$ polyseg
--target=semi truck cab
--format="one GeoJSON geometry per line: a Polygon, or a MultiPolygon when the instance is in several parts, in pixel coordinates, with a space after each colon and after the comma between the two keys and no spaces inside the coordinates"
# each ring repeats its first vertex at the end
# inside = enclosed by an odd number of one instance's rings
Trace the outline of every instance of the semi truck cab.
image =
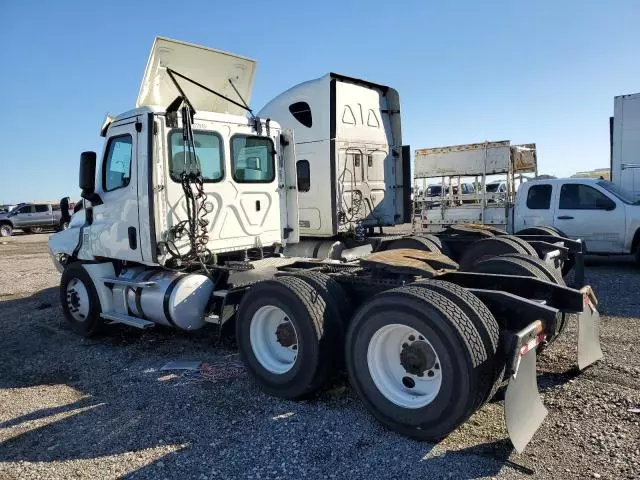
{"type": "Polygon", "coordinates": [[[295,184],[295,170],[292,133],[281,130],[276,122],[246,117],[242,102],[249,102],[255,65],[252,60],[221,52],[165,39],[159,37],[154,44],[142,82],[136,108],[115,117],[107,117],[101,129],[105,141],[102,153],[86,152],[82,155],[81,176],[84,180],[83,197],[91,206],[91,212],[75,215],[67,232],[52,239],[55,251],[85,260],[112,258],[149,265],[163,265],[190,250],[193,233],[187,226],[188,215],[196,215],[199,223],[199,248],[212,255],[273,246],[296,241],[298,224],[295,184]],[[185,134],[183,118],[185,109],[171,111],[171,103],[184,92],[195,112],[185,134]],[[185,194],[185,188],[192,188],[199,200],[198,212],[188,211],[194,208],[185,194]],[[193,82],[204,84],[226,98],[221,98],[198,87],[193,82]],[[183,180],[197,170],[201,180],[195,183],[183,180]],[[189,134],[193,140],[193,148],[189,146],[189,134]]]}

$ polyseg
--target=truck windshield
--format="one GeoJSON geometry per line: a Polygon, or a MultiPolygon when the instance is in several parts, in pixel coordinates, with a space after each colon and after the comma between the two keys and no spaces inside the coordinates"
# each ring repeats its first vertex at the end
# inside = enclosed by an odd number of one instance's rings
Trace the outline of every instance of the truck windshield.
{"type": "Polygon", "coordinates": [[[627,204],[639,204],[640,202],[632,193],[610,182],[610,181],[603,180],[596,183],[622,201],[627,204]]]}

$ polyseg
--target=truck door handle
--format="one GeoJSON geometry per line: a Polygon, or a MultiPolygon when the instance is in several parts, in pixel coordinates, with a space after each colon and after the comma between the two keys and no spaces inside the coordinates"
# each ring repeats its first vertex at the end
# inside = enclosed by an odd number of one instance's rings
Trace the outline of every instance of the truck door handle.
{"type": "Polygon", "coordinates": [[[561,220],[565,220],[574,219],[574,217],[572,216],[568,216],[564,215],[566,216],[562,216],[556,217],[561,220]]]}

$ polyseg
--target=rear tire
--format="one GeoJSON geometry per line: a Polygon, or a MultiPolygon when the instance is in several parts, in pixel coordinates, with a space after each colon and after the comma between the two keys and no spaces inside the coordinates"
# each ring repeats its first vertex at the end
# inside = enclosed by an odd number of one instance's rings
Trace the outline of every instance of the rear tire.
{"type": "MultiPolygon", "coordinates": [[[[536,259],[530,256],[510,255],[506,255],[486,260],[475,265],[472,271],[480,273],[487,273],[513,275],[529,276],[555,283],[565,287],[564,279],[556,273],[552,272],[550,268],[540,259],[536,259]]],[[[557,335],[552,337],[548,344],[551,344],[559,334],[563,332],[568,322],[565,314],[558,312],[556,317],[557,327],[557,335]]],[[[543,351],[539,346],[538,351],[543,351]]]]}
{"type": "Polygon", "coordinates": [[[449,230],[453,231],[457,233],[470,234],[475,234],[480,237],[488,238],[490,237],[497,236],[506,235],[506,231],[489,225],[477,224],[454,224],[449,226],[449,230]]]}
{"type": "Polygon", "coordinates": [[[527,255],[515,254],[508,254],[503,257],[510,258],[514,258],[528,263],[535,266],[544,273],[546,279],[555,283],[562,286],[566,286],[566,282],[565,282],[560,269],[553,268],[540,258],[527,255]]]}
{"type": "Polygon", "coordinates": [[[31,233],[38,234],[43,232],[43,227],[32,227],[28,229],[31,233]]]}
{"type": "Polygon", "coordinates": [[[294,399],[304,397],[319,388],[339,364],[342,326],[338,318],[334,318],[328,305],[331,301],[326,291],[318,290],[306,279],[284,276],[271,280],[261,281],[250,288],[241,301],[236,320],[236,337],[241,355],[248,369],[264,392],[283,398],[294,399]]]}
{"type": "Polygon", "coordinates": [[[412,249],[438,253],[442,253],[440,246],[437,243],[426,237],[420,236],[409,236],[389,241],[386,246],[385,251],[399,249],[412,249]]]}
{"type": "MultiPolygon", "coordinates": [[[[557,237],[568,238],[562,231],[554,227],[546,226],[536,226],[532,227],[528,227],[517,232],[516,235],[549,235],[557,237]]],[[[574,256],[570,254],[568,258],[563,262],[561,270],[564,277],[570,272],[573,267],[575,263],[574,256]]]]}
{"type": "Polygon", "coordinates": [[[81,263],[73,263],[65,267],[62,275],[60,285],[60,299],[63,313],[72,330],[85,337],[90,337],[100,332],[104,322],[100,316],[101,312],[101,308],[99,298],[91,277],[83,267],[81,263]]]}
{"type": "Polygon", "coordinates": [[[559,236],[559,231],[553,227],[543,226],[534,226],[532,227],[528,227],[516,232],[516,235],[548,235],[559,236]]]}
{"type": "Polygon", "coordinates": [[[512,241],[517,243],[524,249],[525,249],[527,254],[532,256],[536,258],[540,258],[537,252],[533,247],[533,246],[526,241],[516,236],[508,235],[500,237],[501,239],[507,238],[512,241]]]}
{"type": "MultiPolygon", "coordinates": [[[[442,243],[442,240],[438,236],[431,234],[416,233],[414,236],[422,238],[436,245],[438,249],[437,253],[441,253],[445,255],[451,257],[450,252],[451,253],[446,245],[442,243]]],[[[431,250],[434,251],[436,250],[431,250]]]]}
{"type": "Polygon", "coordinates": [[[331,315],[341,323],[344,327],[343,332],[345,331],[353,312],[353,307],[351,302],[341,285],[334,279],[325,273],[312,271],[306,271],[302,272],[297,272],[285,275],[287,276],[301,279],[320,292],[323,297],[327,299],[327,306],[331,311],[331,315]]]}
{"type": "MultiPolygon", "coordinates": [[[[489,309],[480,299],[463,287],[449,282],[436,280],[420,280],[409,285],[430,289],[444,296],[461,308],[474,325],[480,334],[487,352],[497,352],[499,345],[500,329],[497,321],[489,309]]],[[[478,402],[479,407],[488,401],[494,396],[502,381],[505,367],[504,362],[498,362],[497,356],[491,355],[482,374],[489,379],[487,383],[491,387],[489,392],[479,392],[478,402]]]]}
{"type": "Polygon", "coordinates": [[[481,335],[474,324],[460,307],[446,297],[428,288],[409,285],[380,293],[362,306],[355,315],[349,328],[346,345],[346,363],[351,384],[366,407],[377,419],[392,430],[420,440],[439,441],[470,417],[490,390],[489,380],[484,373],[487,362],[492,362],[496,351],[487,351],[481,335]]]}
{"type": "Polygon", "coordinates": [[[517,242],[509,238],[499,237],[493,237],[476,241],[467,247],[462,254],[459,263],[461,270],[470,270],[478,263],[489,258],[501,255],[518,253],[521,254],[527,254],[527,250],[517,242]]]}

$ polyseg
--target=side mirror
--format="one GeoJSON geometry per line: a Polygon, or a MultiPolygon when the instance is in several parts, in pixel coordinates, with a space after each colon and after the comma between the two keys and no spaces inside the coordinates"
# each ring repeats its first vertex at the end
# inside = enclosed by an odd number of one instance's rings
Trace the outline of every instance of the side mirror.
{"type": "Polygon", "coordinates": [[[87,195],[94,193],[95,189],[96,158],[96,152],[90,151],[86,152],[82,152],[80,158],[79,182],[79,186],[82,191],[83,198],[87,195]]]}

